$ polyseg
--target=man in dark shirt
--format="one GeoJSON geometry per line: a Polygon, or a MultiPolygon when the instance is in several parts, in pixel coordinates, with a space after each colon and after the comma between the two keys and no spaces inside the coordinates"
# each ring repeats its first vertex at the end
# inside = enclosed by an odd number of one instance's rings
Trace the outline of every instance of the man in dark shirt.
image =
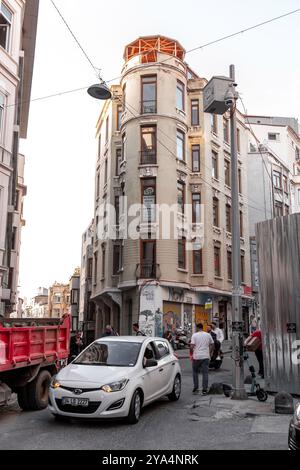
{"type": "Polygon", "coordinates": [[[146,335],[139,330],[139,325],[138,323],[134,323],[133,326],[133,330],[136,334],[136,336],[144,336],[146,335]]]}

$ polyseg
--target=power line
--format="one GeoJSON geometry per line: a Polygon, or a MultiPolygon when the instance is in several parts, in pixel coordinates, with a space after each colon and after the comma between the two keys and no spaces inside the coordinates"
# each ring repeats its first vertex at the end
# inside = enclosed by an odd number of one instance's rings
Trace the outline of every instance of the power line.
{"type": "MultiPolygon", "coordinates": [[[[221,37],[217,39],[196,47],[186,51],[186,55],[187,54],[220,42],[235,36],[278,20],[285,17],[296,13],[300,11],[300,8],[295,10],[288,12],[284,14],[254,25],[226,36],[221,37]]],[[[57,11],[68,29],[79,47],[92,67],[99,77],[99,70],[95,67],[82,47],[74,34],[64,18],[58,9],[53,0],[50,0],[57,11]]],[[[87,89],[90,85],[77,89],[69,90],[58,93],[52,95],[48,95],[22,102],[21,104],[33,101],[38,101],[55,97],[74,92],[81,90],[87,89]]],[[[161,61],[149,64],[144,64],[143,68],[151,67],[155,65],[159,65],[164,63],[175,58],[172,56],[161,61]]],[[[123,76],[118,76],[106,81],[106,83],[110,83],[120,79],[123,76]]],[[[5,106],[5,107],[16,106],[20,103],[16,102],[15,104],[5,106]]],[[[142,52],[136,55],[141,55],[146,52],[142,52]]]]}

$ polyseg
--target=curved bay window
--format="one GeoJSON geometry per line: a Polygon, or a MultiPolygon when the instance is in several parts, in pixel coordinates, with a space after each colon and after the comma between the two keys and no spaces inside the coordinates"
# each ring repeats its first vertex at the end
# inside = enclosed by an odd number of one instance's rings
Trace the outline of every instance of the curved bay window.
{"type": "Polygon", "coordinates": [[[141,76],[141,114],[148,114],[157,112],[157,77],[158,76],[154,75],[141,76]]]}
{"type": "Polygon", "coordinates": [[[157,160],[157,151],[156,147],[157,133],[157,129],[155,124],[151,126],[142,126],[141,129],[141,164],[156,164],[157,160]]]}
{"type": "Polygon", "coordinates": [[[155,222],[155,215],[156,193],[156,178],[146,178],[141,180],[141,189],[142,197],[143,213],[142,218],[143,222],[152,223],[150,222],[155,222]]]}

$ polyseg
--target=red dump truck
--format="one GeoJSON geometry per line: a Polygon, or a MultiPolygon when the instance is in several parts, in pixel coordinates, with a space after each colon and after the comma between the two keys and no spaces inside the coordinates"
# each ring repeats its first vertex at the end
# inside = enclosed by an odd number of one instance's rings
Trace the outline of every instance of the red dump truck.
{"type": "Polygon", "coordinates": [[[12,393],[17,393],[18,403],[23,410],[39,410],[45,408],[48,403],[48,391],[51,377],[57,373],[60,368],[67,364],[69,354],[70,332],[70,314],[57,319],[16,319],[0,318],[0,405],[8,404],[12,393]]]}

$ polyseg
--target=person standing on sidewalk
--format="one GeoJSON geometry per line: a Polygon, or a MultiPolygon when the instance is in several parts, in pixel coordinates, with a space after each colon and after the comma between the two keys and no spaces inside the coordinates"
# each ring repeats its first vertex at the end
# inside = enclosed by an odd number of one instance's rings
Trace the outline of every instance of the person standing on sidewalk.
{"type": "Polygon", "coordinates": [[[200,323],[196,325],[197,329],[196,333],[192,335],[190,349],[192,356],[193,380],[194,384],[193,393],[199,393],[199,373],[202,372],[202,394],[205,395],[208,393],[208,380],[209,364],[211,355],[213,351],[214,346],[214,342],[211,335],[203,331],[203,324],[200,323]]]}
{"type": "Polygon", "coordinates": [[[258,375],[260,375],[262,379],[263,377],[264,379],[264,363],[263,359],[262,342],[262,334],[260,329],[256,329],[251,335],[251,337],[257,337],[260,341],[260,343],[258,347],[254,352],[256,356],[257,360],[259,364],[259,368],[258,375]]]}

